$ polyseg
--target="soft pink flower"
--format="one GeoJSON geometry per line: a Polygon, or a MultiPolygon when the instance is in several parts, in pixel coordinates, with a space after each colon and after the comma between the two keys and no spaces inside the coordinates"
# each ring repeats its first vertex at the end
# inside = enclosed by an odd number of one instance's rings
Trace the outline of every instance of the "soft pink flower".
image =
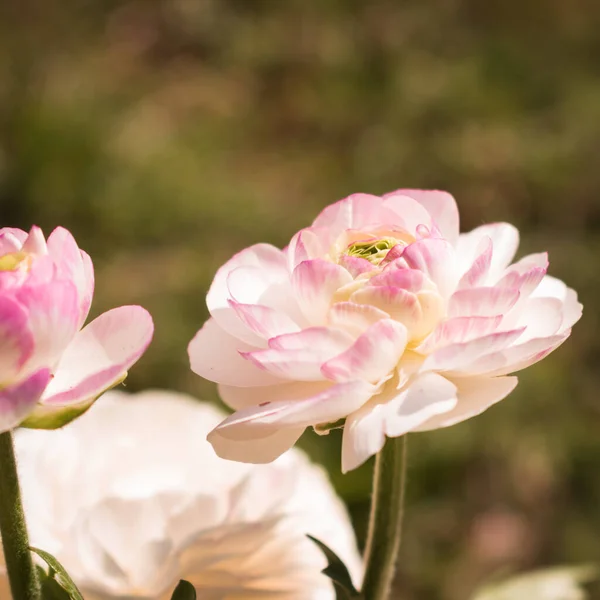
{"type": "Polygon", "coordinates": [[[125,306],[105,312],[82,329],[91,305],[94,285],[93,265],[89,256],[79,249],[72,235],[63,228],[56,228],[46,241],[39,227],[33,227],[29,233],[13,228],[0,228],[0,431],[6,431],[18,425],[51,428],[64,424],[85,410],[99,395],[125,378],[127,371],[140,357],[151,340],[154,327],[150,315],[140,306],[125,306]]]}
{"type": "Polygon", "coordinates": [[[309,227],[298,232],[284,251],[263,243],[234,255],[217,273],[206,299],[211,316],[189,345],[190,364],[196,373],[218,383],[222,399],[237,411],[208,435],[218,455],[243,462],[269,462],[292,446],[308,425],[323,433],[343,423],[342,469],[352,470],[381,449],[387,437],[453,425],[478,414],[508,395],[518,382],[511,374],[540,360],[565,341],[583,309],[574,291],[546,273],[548,262],[546,253],[529,255],[512,264],[519,238],[517,229],[506,223],[487,224],[460,236],[458,210],[452,195],[438,191],[400,190],[380,197],[357,193],[326,208],[309,227]]]}

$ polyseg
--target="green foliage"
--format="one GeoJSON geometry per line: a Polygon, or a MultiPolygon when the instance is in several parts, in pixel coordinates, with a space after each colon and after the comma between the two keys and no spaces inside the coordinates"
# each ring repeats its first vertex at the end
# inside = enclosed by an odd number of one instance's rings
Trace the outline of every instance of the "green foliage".
{"type": "Polygon", "coordinates": [[[196,593],[195,589],[193,585],[187,581],[181,580],[176,588],[173,593],[171,600],[196,600],[196,593]]]}
{"type": "Polygon", "coordinates": [[[48,574],[42,578],[42,585],[44,596],[44,600],[73,600],[84,600],[76,585],[58,560],[49,553],[37,548],[32,547],[29,549],[45,561],[49,568],[48,574]]]}
{"type": "Polygon", "coordinates": [[[349,600],[356,599],[360,600],[361,596],[354,586],[348,570],[346,566],[338,556],[325,544],[311,535],[306,536],[317,545],[327,558],[328,565],[322,572],[333,581],[336,592],[336,600],[349,600]]]}

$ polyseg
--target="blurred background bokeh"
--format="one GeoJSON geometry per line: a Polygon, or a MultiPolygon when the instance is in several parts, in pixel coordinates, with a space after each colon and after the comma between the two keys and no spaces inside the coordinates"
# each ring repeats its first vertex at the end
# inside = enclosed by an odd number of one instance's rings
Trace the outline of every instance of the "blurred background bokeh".
{"type": "MultiPolygon", "coordinates": [[[[282,246],[325,205],[356,191],[382,193],[400,187],[442,188],[452,192],[459,202],[463,230],[497,219],[513,222],[522,232],[521,253],[549,249],[552,272],[578,290],[587,311],[568,343],[540,364],[522,373],[516,393],[480,417],[447,430],[411,436],[408,510],[396,595],[404,600],[463,600],[487,577],[542,565],[600,560],[600,346],[596,305],[600,300],[600,3],[595,0],[443,0],[435,1],[337,0],[25,0],[3,2],[0,8],[0,212],[2,226],[67,226],[96,261],[97,285],[93,314],[122,303],[141,303],[153,313],[157,326],[154,344],[127,380],[128,390],[163,386],[217,401],[214,387],[189,372],[185,346],[207,316],[204,297],[216,268],[236,251],[259,240],[282,246]]],[[[307,432],[301,445],[328,470],[350,509],[361,541],[364,537],[372,465],[341,476],[338,434],[323,439],[307,432]]]]}

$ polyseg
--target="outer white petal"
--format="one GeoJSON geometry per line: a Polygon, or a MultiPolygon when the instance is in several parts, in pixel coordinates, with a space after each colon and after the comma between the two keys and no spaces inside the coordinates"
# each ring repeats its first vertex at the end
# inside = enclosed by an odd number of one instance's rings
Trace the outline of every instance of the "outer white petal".
{"type": "Polygon", "coordinates": [[[491,406],[504,398],[513,391],[518,382],[517,377],[494,377],[490,378],[478,377],[452,378],[453,383],[457,386],[457,393],[458,401],[455,408],[451,411],[434,416],[415,428],[416,431],[426,431],[450,426],[461,422],[482,413],[491,406]]]}

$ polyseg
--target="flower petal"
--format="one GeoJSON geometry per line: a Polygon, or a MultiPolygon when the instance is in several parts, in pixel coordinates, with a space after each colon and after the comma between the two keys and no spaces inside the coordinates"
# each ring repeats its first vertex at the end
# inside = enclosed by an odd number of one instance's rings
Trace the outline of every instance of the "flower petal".
{"type": "Polygon", "coordinates": [[[473,256],[468,255],[466,256],[460,254],[460,248],[457,248],[457,260],[459,263],[459,272],[461,276],[456,289],[470,288],[484,283],[488,278],[493,255],[493,244],[490,237],[486,236],[479,240],[473,256]]]}
{"type": "Polygon", "coordinates": [[[300,381],[267,386],[241,387],[219,384],[218,388],[219,394],[224,403],[236,410],[273,402],[278,401],[296,401],[314,396],[326,390],[332,385],[330,381],[308,382],[300,381]]]}
{"type": "Polygon", "coordinates": [[[244,431],[242,437],[238,438],[229,430],[226,436],[219,427],[207,435],[207,439],[212,445],[215,452],[220,458],[244,463],[259,464],[270,463],[292,447],[304,432],[305,428],[301,427],[296,428],[292,427],[277,429],[244,431]],[[249,433],[255,437],[248,437],[249,433]]]}
{"type": "MultiPolygon", "coordinates": [[[[305,427],[322,423],[334,422],[349,415],[360,407],[372,397],[378,387],[363,381],[355,381],[345,383],[333,384],[311,396],[300,399],[278,400],[271,402],[264,402],[259,405],[241,409],[223,421],[217,428],[225,436],[234,435],[226,432],[235,432],[235,436],[239,438],[243,435],[236,432],[240,429],[248,430],[255,429],[267,430],[283,427],[305,427]]],[[[254,437],[250,432],[249,436],[254,437]]]]}
{"type": "Polygon", "coordinates": [[[489,276],[491,281],[495,281],[502,272],[510,263],[514,257],[519,243],[519,232],[513,225],[506,223],[494,223],[481,226],[467,233],[460,235],[457,244],[457,255],[464,259],[469,263],[475,258],[477,249],[480,248],[479,244],[482,238],[488,237],[492,240],[493,248],[489,276]]]}
{"type": "Polygon", "coordinates": [[[383,448],[386,439],[385,432],[385,405],[368,403],[347,417],[344,426],[342,444],[342,472],[346,473],[359,467],[371,457],[378,453],[383,448]]]}
{"type": "Polygon", "coordinates": [[[454,408],[457,403],[457,388],[454,383],[436,373],[424,373],[419,376],[404,390],[395,398],[386,405],[385,432],[388,437],[398,437],[418,427],[435,415],[446,413],[454,408]]]}
{"type": "Polygon", "coordinates": [[[444,321],[414,350],[421,354],[429,354],[442,347],[452,344],[467,342],[490,334],[497,330],[502,320],[502,314],[490,317],[469,316],[451,318],[444,321]]]}
{"type": "Polygon", "coordinates": [[[154,329],[151,315],[140,306],[123,306],[106,312],[99,316],[77,334],[62,356],[51,383],[45,391],[42,402],[47,404],[62,405],[78,404],[97,397],[102,393],[124,379],[128,370],[142,355],[151,341],[154,329]]]}
{"type": "Polygon", "coordinates": [[[457,387],[458,402],[455,408],[448,412],[434,416],[416,428],[415,431],[427,431],[450,426],[458,423],[480,414],[496,403],[503,399],[513,391],[518,382],[517,377],[494,377],[490,378],[476,377],[467,377],[463,378],[456,378],[452,380],[457,387]]]}
{"type": "Polygon", "coordinates": [[[0,229],[0,255],[11,254],[20,251],[24,242],[28,238],[28,233],[18,228],[5,227],[0,229]]]}
{"type": "Polygon", "coordinates": [[[425,359],[421,371],[458,371],[467,370],[471,372],[472,365],[482,358],[495,352],[500,351],[516,341],[526,328],[512,330],[495,333],[466,342],[453,344],[444,347],[436,351],[425,359]]]}
{"type": "Polygon", "coordinates": [[[321,372],[329,379],[340,382],[360,379],[374,383],[378,382],[392,371],[399,361],[406,346],[407,340],[407,329],[400,323],[390,319],[384,319],[376,322],[364,332],[348,350],[324,363],[321,368],[321,372]]]}
{"type": "Polygon", "coordinates": [[[62,354],[73,339],[78,330],[80,313],[77,290],[74,284],[67,280],[55,280],[46,284],[21,287],[16,294],[18,300],[28,313],[28,325],[33,335],[35,342],[35,348],[26,366],[28,370],[36,370],[42,367],[54,369],[62,354]]]}
{"type": "Polygon", "coordinates": [[[300,263],[293,272],[291,280],[294,294],[297,299],[303,313],[311,324],[320,325],[325,323],[327,312],[331,306],[334,294],[341,287],[352,282],[352,277],[348,271],[340,266],[322,259],[315,259],[300,263]]]}
{"type": "Polygon", "coordinates": [[[0,296],[0,383],[8,383],[15,378],[20,370],[30,357],[34,349],[34,338],[28,326],[28,317],[27,312],[18,302],[7,296],[0,296]]]}
{"type": "Polygon", "coordinates": [[[440,238],[424,238],[407,246],[401,256],[407,263],[409,267],[423,272],[435,283],[441,295],[446,298],[455,290],[458,280],[455,262],[454,249],[448,241],[440,238]]]}
{"type": "Polygon", "coordinates": [[[196,334],[188,346],[188,354],[192,371],[210,381],[235,386],[262,386],[282,383],[281,379],[263,371],[251,362],[242,358],[239,351],[250,351],[256,349],[234,337],[221,328],[215,319],[211,317],[196,334]]]}
{"type": "Polygon", "coordinates": [[[300,328],[287,314],[269,307],[257,304],[243,304],[230,300],[229,303],[240,319],[251,331],[265,340],[285,334],[298,332],[300,328]]]}
{"type": "Polygon", "coordinates": [[[275,247],[267,244],[257,244],[238,253],[217,271],[208,293],[206,301],[210,314],[223,329],[232,335],[249,343],[255,343],[257,339],[240,320],[229,304],[229,300],[233,299],[238,302],[252,304],[258,301],[270,286],[285,280],[288,276],[286,258],[282,251],[275,247]],[[229,285],[233,287],[238,296],[233,295],[229,285]],[[231,272],[240,269],[234,277],[231,272]]]}
{"type": "Polygon", "coordinates": [[[461,289],[455,292],[450,298],[448,308],[448,317],[475,316],[488,317],[506,314],[515,304],[519,298],[520,294],[518,289],[502,287],[476,287],[468,289],[461,289]]]}
{"type": "Polygon", "coordinates": [[[324,379],[321,367],[323,363],[343,352],[352,345],[354,339],[347,333],[338,329],[323,327],[307,328],[299,332],[280,336],[269,340],[269,349],[241,353],[243,357],[253,362],[259,367],[277,376],[287,379],[305,381],[316,381],[324,379]]]}
{"type": "Polygon", "coordinates": [[[77,288],[79,299],[80,315],[78,329],[82,326],[88,314],[92,299],[94,282],[93,265],[89,256],[80,250],[70,231],[58,226],[48,237],[48,252],[53,258],[57,268],[57,277],[72,281],[77,288]]]}
{"type": "Polygon", "coordinates": [[[4,387],[0,390],[0,432],[5,432],[19,425],[33,409],[40,398],[50,379],[51,375],[49,369],[41,369],[29,376],[26,380],[10,386],[4,387]]]}
{"type": "Polygon", "coordinates": [[[338,302],[331,307],[328,313],[328,323],[333,327],[341,329],[356,337],[362,334],[366,329],[379,320],[390,318],[387,313],[373,306],[351,302],[338,302]]]}
{"type": "Polygon", "coordinates": [[[399,190],[383,195],[383,203],[384,207],[397,215],[396,219],[401,225],[411,236],[416,237],[419,226],[424,226],[430,229],[432,225],[432,217],[423,204],[411,196],[411,190],[399,190]]]}
{"type": "Polygon", "coordinates": [[[455,245],[459,235],[459,217],[458,208],[455,200],[452,195],[445,191],[412,189],[399,189],[396,193],[411,197],[424,207],[427,211],[445,239],[446,239],[453,245],[455,245]]]}

